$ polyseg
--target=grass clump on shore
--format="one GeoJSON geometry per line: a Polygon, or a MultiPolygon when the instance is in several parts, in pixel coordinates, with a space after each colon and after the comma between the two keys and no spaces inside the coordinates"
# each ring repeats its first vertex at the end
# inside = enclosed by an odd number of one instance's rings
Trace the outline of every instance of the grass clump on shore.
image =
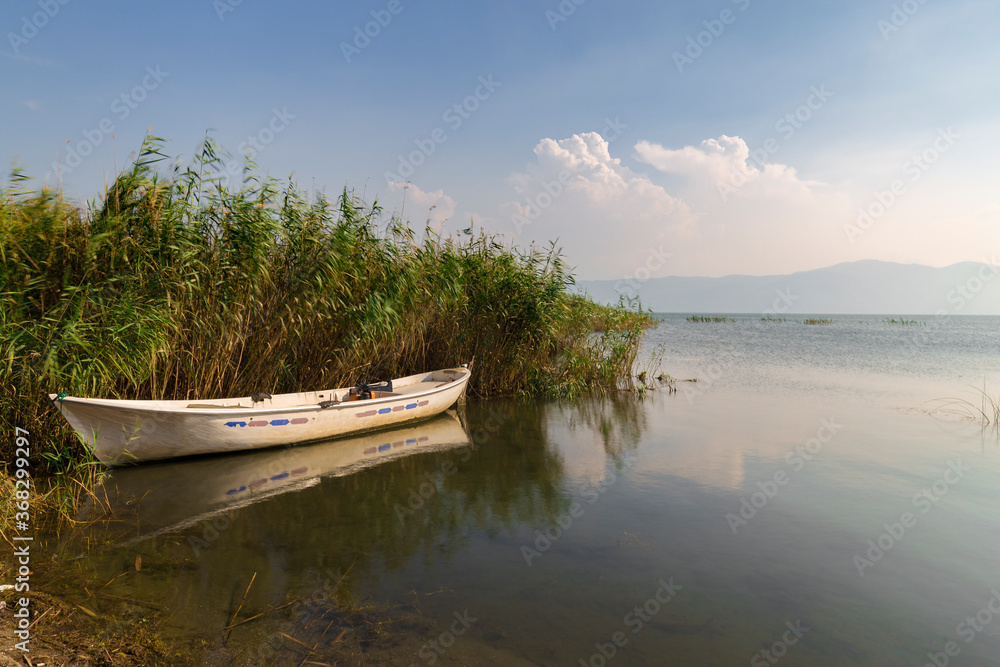
{"type": "Polygon", "coordinates": [[[736,319],[723,316],[711,316],[693,315],[686,317],[687,321],[696,322],[701,322],[705,323],[710,322],[732,322],[736,319]]]}
{"type": "Polygon", "coordinates": [[[819,318],[809,318],[805,319],[803,323],[807,325],[828,325],[833,323],[833,319],[819,318]]]}
{"type": "MultiPolygon", "coordinates": [[[[470,396],[580,396],[635,389],[632,369],[643,330],[655,322],[636,306],[604,307],[567,291],[574,280],[557,248],[514,249],[485,234],[443,238],[428,233],[422,242],[398,216],[386,219],[377,203],[368,204],[346,188],[334,202],[321,195],[310,198],[293,184],[259,176],[250,164],[239,186],[228,186],[222,159],[209,139],[191,165],[161,172],[162,140],[150,136],[133,164],[117,176],[100,199],[78,206],[51,189],[30,190],[19,171],[0,195],[0,415],[8,433],[19,427],[31,432],[33,472],[64,473],[92,461],[45,395],[56,392],[89,397],[144,399],[192,399],[303,391],[371,381],[475,361],[470,396]]],[[[0,446],[7,462],[13,460],[13,437],[0,446]]]]}

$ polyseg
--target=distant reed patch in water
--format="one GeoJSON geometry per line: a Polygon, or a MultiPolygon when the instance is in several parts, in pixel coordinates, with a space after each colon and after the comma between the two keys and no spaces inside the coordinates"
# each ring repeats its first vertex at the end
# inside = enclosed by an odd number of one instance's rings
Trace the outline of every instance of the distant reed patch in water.
{"type": "Polygon", "coordinates": [[[890,318],[881,320],[882,323],[886,324],[906,326],[926,326],[926,322],[920,322],[916,320],[911,320],[890,318]]]}
{"type": "Polygon", "coordinates": [[[723,316],[709,316],[693,315],[686,317],[687,321],[704,323],[711,322],[734,322],[736,318],[731,318],[723,316]]]}

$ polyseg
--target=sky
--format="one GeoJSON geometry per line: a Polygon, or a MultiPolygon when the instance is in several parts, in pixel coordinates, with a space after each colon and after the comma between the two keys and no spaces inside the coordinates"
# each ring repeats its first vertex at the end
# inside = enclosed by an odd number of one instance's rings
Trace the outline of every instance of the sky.
{"type": "Polygon", "coordinates": [[[1000,255],[1000,192],[995,154],[1000,142],[1000,5],[991,0],[617,2],[590,0],[479,2],[392,0],[352,2],[233,0],[178,0],[172,3],[66,0],[7,0],[0,9],[0,160],[80,201],[91,201],[131,158],[148,132],[167,140],[166,153],[183,165],[209,135],[231,155],[234,175],[248,153],[264,172],[334,198],[346,187],[410,221],[414,228],[454,233],[471,225],[523,247],[557,243],[580,279],[783,274],[864,259],[943,266],[1000,255]]]}

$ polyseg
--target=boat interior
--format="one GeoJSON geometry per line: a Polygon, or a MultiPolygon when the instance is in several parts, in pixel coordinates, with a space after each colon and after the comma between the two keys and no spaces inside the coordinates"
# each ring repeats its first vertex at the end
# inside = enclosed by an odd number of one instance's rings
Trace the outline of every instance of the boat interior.
{"type": "Polygon", "coordinates": [[[212,400],[187,403],[182,407],[192,409],[281,408],[316,405],[327,408],[341,403],[381,399],[415,394],[434,389],[451,383],[461,378],[467,371],[463,368],[440,370],[376,384],[360,383],[354,387],[292,394],[271,395],[263,392],[244,398],[212,400]]]}

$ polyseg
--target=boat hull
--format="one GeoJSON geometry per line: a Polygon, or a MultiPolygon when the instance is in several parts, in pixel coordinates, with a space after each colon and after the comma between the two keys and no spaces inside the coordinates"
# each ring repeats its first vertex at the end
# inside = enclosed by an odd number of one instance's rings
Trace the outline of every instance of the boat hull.
{"type": "Polygon", "coordinates": [[[384,428],[437,415],[456,403],[465,392],[471,371],[457,367],[394,380],[394,393],[366,400],[349,400],[350,388],[276,396],[256,403],[250,397],[209,401],[125,401],[51,396],[65,418],[102,463],[116,465],[187,456],[250,450],[322,440],[384,428]],[[319,403],[333,398],[342,402],[324,408],[319,403]]]}

